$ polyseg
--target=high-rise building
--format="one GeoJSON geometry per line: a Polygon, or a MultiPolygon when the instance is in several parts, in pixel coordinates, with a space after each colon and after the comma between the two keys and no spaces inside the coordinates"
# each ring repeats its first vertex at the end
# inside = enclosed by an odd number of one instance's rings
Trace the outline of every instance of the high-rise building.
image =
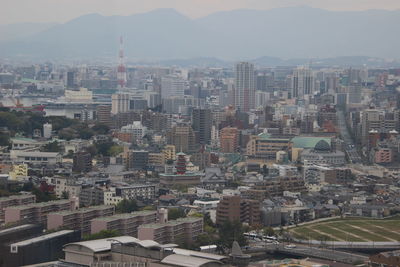
{"type": "Polygon", "coordinates": [[[111,105],[100,105],[96,107],[97,115],[97,121],[110,127],[112,126],[111,113],[111,105]]]}
{"type": "Polygon", "coordinates": [[[113,94],[112,97],[112,107],[111,112],[112,114],[116,114],[120,113],[127,112],[130,110],[130,96],[127,94],[113,94]]]}
{"type": "Polygon", "coordinates": [[[75,85],[75,73],[72,71],[68,71],[67,74],[67,88],[73,88],[75,85]]]}
{"type": "Polygon", "coordinates": [[[161,98],[163,99],[176,96],[184,96],[185,85],[185,81],[179,77],[175,75],[169,75],[161,78],[161,98]]]}
{"type": "Polygon", "coordinates": [[[181,152],[188,153],[194,152],[195,148],[195,135],[191,126],[175,126],[168,132],[167,133],[167,143],[171,145],[174,145],[177,152],[181,152]]]}
{"type": "Polygon", "coordinates": [[[240,109],[243,112],[247,112],[255,107],[255,90],[256,84],[255,80],[254,65],[248,62],[240,62],[235,65],[235,107],[240,109]]]}
{"type": "Polygon", "coordinates": [[[384,112],[381,110],[371,109],[367,109],[361,112],[361,142],[364,146],[365,145],[369,142],[368,141],[369,132],[374,129],[375,130],[380,130],[381,126],[381,121],[384,121],[384,112]]]}
{"type": "Polygon", "coordinates": [[[292,98],[303,98],[305,94],[306,95],[309,95],[314,93],[314,79],[313,74],[311,69],[305,67],[302,67],[298,68],[293,71],[292,84],[292,98]]]}
{"type": "Polygon", "coordinates": [[[217,205],[216,222],[219,226],[220,225],[227,221],[233,222],[237,221],[243,223],[247,223],[250,225],[256,225],[260,223],[260,202],[256,200],[243,199],[238,195],[234,196],[224,196],[217,205]]]}
{"type": "Polygon", "coordinates": [[[238,152],[239,148],[239,132],[237,128],[230,127],[226,127],[220,130],[220,148],[222,153],[234,153],[238,152]]]}
{"type": "Polygon", "coordinates": [[[211,139],[211,129],[212,121],[211,110],[207,109],[194,109],[192,113],[192,125],[193,129],[197,132],[198,140],[199,144],[209,144],[209,143],[211,139]]]}

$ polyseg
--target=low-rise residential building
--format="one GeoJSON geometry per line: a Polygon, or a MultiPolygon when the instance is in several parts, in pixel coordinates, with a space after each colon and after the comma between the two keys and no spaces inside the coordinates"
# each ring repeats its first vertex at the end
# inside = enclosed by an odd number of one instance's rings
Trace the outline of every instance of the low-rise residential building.
{"type": "Polygon", "coordinates": [[[115,195],[120,197],[124,199],[141,199],[150,200],[155,198],[156,194],[156,185],[129,185],[131,186],[117,187],[116,187],[115,191],[115,195]]]}
{"type": "Polygon", "coordinates": [[[10,153],[10,158],[12,162],[20,164],[21,163],[33,164],[42,165],[53,165],[59,163],[61,163],[62,159],[62,155],[56,152],[47,152],[33,151],[15,150],[11,150],[10,153]]]}
{"type": "Polygon", "coordinates": [[[17,150],[34,149],[36,148],[37,150],[42,144],[43,146],[43,142],[39,142],[33,139],[22,137],[15,137],[11,139],[12,147],[13,150],[17,150]]]}
{"type": "Polygon", "coordinates": [[[101,206],[96,206],[70,211],[63,211],[51,213],[47,215],[47,230],[58,229],[65,229],[80,230],[82,235],[89,234],[90,232],[90,221],[95,218],[105,216],[110,216],[114,214],[115,206],[110,206],[103,205],[101,206]]]}
{"type": "Polygon", "coordinates": [[[45,227],[47,224],[47,216],[49,213],[67,210],[72,210],[76,208],[74,200],[56,200],[58,201],[53,201],[37,203],[30,204],[18,206],[13,206],[5,208],[5,223],[12,223],[16,222],[23,223],[32,223],[43,224],[45,227]]]}
{"type": "Polygon", "coordinates": [[[35,195],[27,194],[23,194],[25,195],[18,195],[6,197],[1,197],[0,200],[0,224],[4,222],[5,220],[5,210],[7,207],[25,205],[33,203],[35,203],[36,199],[35,195]]]}
{"type": "Polygon", "coordinates": [[[111,188],[109,191],[105,191],[104,194],[104,201],[103,201],[105,205],[117,205],[119,202],[123,200],[124,199],[120,196],[116,196],[115,188],[111,188]]]}
{"type": "Polygon", "coordinates": [[[58,198],[62,198],[65,193],[70,197],[79,197],[82,186],[77,184],[75,180],[70,178],[64,177],[56,177],[51,180],[54,182],[55,186],[55,193],[58,198]]]}
{"type": "Polygon", "coordinates": [[[138,235],[138,226],[145,224],[151,224],[156,223],[157,219],[157,211],[138,211],[131,213],[117,214],[112,216],[102,217],[96,218],[91,220],[90,224],[91,232],[92,234],[97,233],[103,230],[114,230],[118,231],[121,235],[127,235],[137,237],[138,235]]]}
{"type": "Polygon", "coordinates": [[[164,223],[146,224],[139,226],[138,231],[138,238],[141,240],[152,240],[158,242],[162,244],[173,243],[191,243],[196,240],[197,236],[203,232],[203,218],[193,217],[186,217],[164,223]]]}

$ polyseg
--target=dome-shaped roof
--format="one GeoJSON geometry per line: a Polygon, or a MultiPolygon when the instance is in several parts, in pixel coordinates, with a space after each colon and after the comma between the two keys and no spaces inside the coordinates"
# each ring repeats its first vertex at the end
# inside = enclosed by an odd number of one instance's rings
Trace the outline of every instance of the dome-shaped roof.
{"type": "Polygon", "coordinates": [[[324,140],[321,140],[315,145],[314,150],[319,151],[330,151],[331,149],[330,145],[329,144],[329,143],[324,140]]]}

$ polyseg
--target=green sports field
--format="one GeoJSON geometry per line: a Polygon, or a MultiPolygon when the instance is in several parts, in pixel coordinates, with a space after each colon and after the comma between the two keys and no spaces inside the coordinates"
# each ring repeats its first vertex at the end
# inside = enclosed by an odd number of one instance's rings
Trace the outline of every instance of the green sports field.
{"type": "Polygon", "coordinates": [[[381,220],[374,219],[354,218],[338,219],[300,226],[289,229],[295,238],[307,240],[334,241],[365,242],[392,242],[396,241],[400,242],[400,219],[398,216],[397,218],[381,220]]]}

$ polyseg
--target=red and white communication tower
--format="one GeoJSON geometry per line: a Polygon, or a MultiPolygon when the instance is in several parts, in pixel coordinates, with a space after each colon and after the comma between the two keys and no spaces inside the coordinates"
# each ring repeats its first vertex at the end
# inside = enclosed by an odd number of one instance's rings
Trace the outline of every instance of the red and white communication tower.
{"type": "Polygon", "coordinates": [[[120,88],[124,88],[126,84],[127,80],[126,68],[124,62],[124,56],[123,43],[123,39],[121,35],[120,39],[119,58],[119,64],[117,70],[117,76],[118,84],[120,88]]]}

